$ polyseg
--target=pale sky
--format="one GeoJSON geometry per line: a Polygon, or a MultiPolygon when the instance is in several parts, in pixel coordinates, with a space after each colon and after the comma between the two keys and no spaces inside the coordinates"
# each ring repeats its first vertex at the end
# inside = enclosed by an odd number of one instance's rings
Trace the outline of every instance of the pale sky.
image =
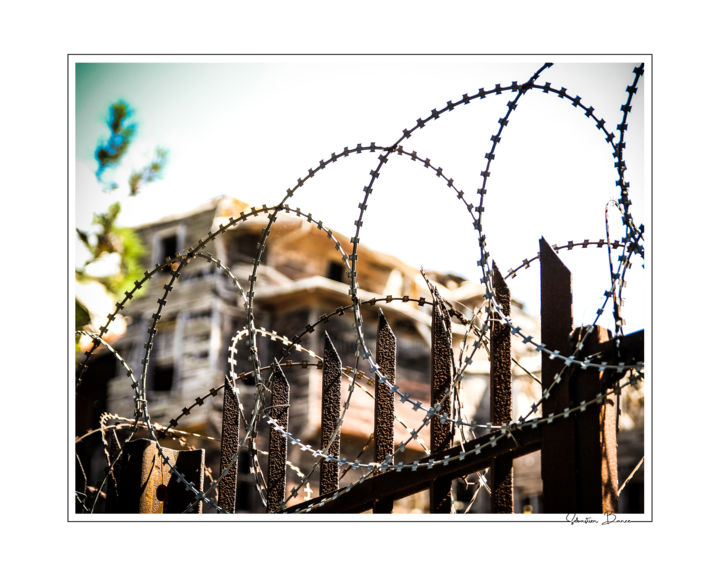
{"type": "MultiPolygon", "coordinates": [[[[93,211],[104,210],[113,199],[122,200],[121,224],[134,225],[193,208],[212,198],[227,194],[253,204],[274,204],[318,162],[357,144],[389,145],[433,110],[483,89],[525,82],[546,60],[524,57],[259,57],[248,58],[139,58],[116,63],[76,57],[75,80],[75,213],[78,227],[87,226],[93,211]],[[157,145],[170,149],[165,179],[148,185],[138,198],[128,198],[126,188],[112,195],[103,193],[95,180],[93,152],[99,140],[108,136],[105,121],[109,104],[123,98],[134,108],[139,132],[122,167],[125,171],[145,165],[157,145]]],[[[491,168],[482,226],[489,251],[503,272],[536,254],[540,235],[557,244],[605,238],[605,204],[620,197],[611,145],[581,110],[554,95],[532,90],[522,98],[504,131],[491,168]]],[[[374,187],[360,234],[362,244],[396,255],[411,264],[479,279],[477,233],[464,205],[435,173],[406,158],[392,156],[374,187]]],[[[462,105],[414,133],[402,146],[442,168],[471,202],[476,203],[487,151],[514,94],[506,92],[462,105]]],[[[568,57],[548,59],[556,63],[538,80],[581,97],[614,132],[638,61],[620,57],[604,60],[568,57]]],[[[363,191],[377,162],[377,154],[366,153],[338,161],[305,184],[289,201],[345,235],[353,235],[363,191]]],[[[645,155],[647,95],[644,89],[650,71],[648,63],[629,117],[626,158],[633,218],[649,228],[648,160],[645,155]]],[[[560,255],[574,273],[575,324],[590,323],[609,283],[607,250],[592,248],[560,255]]],[[[628,277],[626,331],[644,328],[649,314],[649,269],[643,270],[638,257],[628,277]]],[[[513,296],[538,312],[539,268],[537,264],[509,283],[513,296]]],[[[611,238],[622,239],[619,214],[611,210],[611,238]]]]}

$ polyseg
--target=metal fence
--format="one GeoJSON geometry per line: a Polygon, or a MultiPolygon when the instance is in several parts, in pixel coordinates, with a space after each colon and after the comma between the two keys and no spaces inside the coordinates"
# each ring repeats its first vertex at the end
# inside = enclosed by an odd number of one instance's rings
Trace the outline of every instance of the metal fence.
{"type": "MultiPolygon", "coordinates": [[[[77,369],[79,386],[92,356],[103,345],[125,366],[134,397],[135,413],[123,425],[132,432],[122,444],[109,423],[100,422],[108,469],[96,486],[84,475],[82,459],[77,458],[75,494],[79,512],[91,512],[102,497],[109,512],[208,512],[234,513],[239,454],[247,450],[265,509],[272,513],[391,513],[394,501],[422,490],[430,490],[430,513],[452,512],[451,480],[488,468],[492,513],[513,513],[513,459],[537,450],[541,453],[544,513],[599,513],[617,510],[617,407],[622,391],[643,379],[644,333],[623,334],[622,288],[632,257],[644,258],[644,230],[631,216],[623,155],[628,115],[644,66],[636,66],[616,133],[579,98],[539,80],[548,63],[526,81],[466,95],[421,119],[390,146],[361,145],[338,152],[308,171],[277,205],[254,208],[230,220],[189,249],[147,271],[96,333],[84,332],[94,342],[77,369]],[[423,163],[463,200],[478,232],[481,256],[478,264],[486,290],[486,303],[469,319],[457,313],[428,281],[432,299],[388,296],[387,301],[399,300],[432,307],[430,405],[424,405],[395,385],[396,367],[395,335],[381,312],[375,351],[369,350],[362,329],[361,302],[357,282],[358,237],[373,186],[392,154],[406,155],[423,163]],[[487,255],[481,222],[489,170],[503,131],[523,95],[534,90],[551,93],[584,112],[612,147],[620,192],[618,202],[626,232],[622,240],[581,241],[553,247],[541,238],[539,253],[503,276],[487,255]],[[322,368],[322,389],[320,446],[311,446],[288,431],[293,414],[292,387],[282,368],[293,362],[281,357],[270,366],[262,366],[256,341],[266,333],[253,316],[258,267],[273,223],[281,212],[296,214],[324,231],[341,256],[350,280],[349,304],[335,313],[352,312],[359,358],[367,362],[374,381],[374,456],[371,462],[350,459],[341,452],[341,428],[347,405],[341,402],[341,379],[347,375],[355,386],[359,368],[343,366],[329,334],[325,334],[323,354],[314,354],[322,368]],[[150,419],[145,382],[155,335],[174,284],[190,260],[207,259],[233,282],[247,310],[247,325],[236,337],[247,342],[257,394],[250,410],[241,405],[235,389],[235,360],[231,352],[225,386],[213,388],[162,427],[150,419]],[[507,93],[512,95],[487,154],[477,205],[468,202],[456,183],[430,161],[404,149],[402,144],[416,131],[460,105],[507,93]],[[330,229],[287,202],[301,185],[330,164],[361,152],[380,154],[361,203],[350,254],[345,253],[330,229]],[[611,304],[616,327],[613,333],[595,324],[578,328],[573,325],[570,273],[557,254],[560,250],[591,246],[620,251],[616,264],[610,259],[611,284],[597,318],[611,304]],[[104,336],[112,319],[123,311],[146,283],[163,270],[167,279],[151,320],[139,378],[104,336]],[[192,409],[223,393],[223,414],[219,472],[208,476],[203,450],[174,450],[163,446],[162,440],[192,409]],[[206,249],[213,240],[240,223],[261,216],[268,217],[246,291],[224,263],[206,249]],[[490,351],[491,422],[482,425],[462,420],[452,409],[452,401],[475,352],[484,347],[490,351]],[[512,420],[512,338],[518,338],[542,354],[542,396],[527,415],[512,420]],[[511,318],[508,279],[538,259],[541,271],[541,338],[526,334],[511,318]],[[320,496],[289,507],[286,482],[288,444],[300,446],[316,460],[291,497],[319,470],[320,496]],[[408,403],[424,414],[422,423],[404,439],[394,438],[395,403],[408,403]],[[476,340],[459,366],[453,355],[451,322],[462,322],[476,340]],[[404,449],[426,425],[430,430],[430,454],[424,458],[403,462],[404,449]],[[268,423],[268,463],[262,467],[258,458],[258,424],[268,423]],[[458,442],[458,429],[483,430],[475,439],[458,442]],[[341,486],[340,477],[348,469],[358,470],[360,478],[341,486]],[[132,439],[141,428],[149,437],[132,439]]],[[[287,349],[297,346],[314,325],[292,338],[282,337],[287,349]]]]}

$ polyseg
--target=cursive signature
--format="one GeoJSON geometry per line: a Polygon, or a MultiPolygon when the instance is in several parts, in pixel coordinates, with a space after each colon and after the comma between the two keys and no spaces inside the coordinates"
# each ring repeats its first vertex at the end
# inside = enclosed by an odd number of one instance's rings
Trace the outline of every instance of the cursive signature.
{"type": "Polygon", "coordinates": [[[568,522],[572,525],[579,524],[592,524],[605,525],[619,523],[630,523],[632,520],[618,518],[615,514],[607,513],[601,516],[601,520],[590,516],[578,517],[578,515],[574,513],[570,513],[566,515],[566,522],[568,522]]]}
{"type": "Polygon", "coordinates": [[[577,514],[571,513],[566,516],[566,521],[572,525],[577,524],[596,524],[600,522],[597,519],[587,516],[583,518],[578,518],[577,514]]]}
{"type": "Polygon", "coordinates": [[[616,523],[631,523],[631,520],[627,519],[621,519],[617,518],[615,514],[612,514],[609,513],[605,514],[605,519],[602,524],[603,525],[611,524],[616,523]]]}

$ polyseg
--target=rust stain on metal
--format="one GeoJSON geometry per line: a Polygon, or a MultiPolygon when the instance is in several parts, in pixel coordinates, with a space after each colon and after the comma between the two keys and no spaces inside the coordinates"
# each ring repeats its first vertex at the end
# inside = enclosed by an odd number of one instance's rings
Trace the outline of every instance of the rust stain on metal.
{"type": "MultiPolygon", "coordinates": [[[[490,397],[491,421],[492,425],[502,425],[512,421],[511,336],[509,326],[501,321],[499,313],[494,313],[490,335],[490,369],[491,391],[490,397]]],[[[491,488],[491,513],[513,513],[513,470],[511,457],[498,457],[491,466],[490,482],[491,488]]],[[[493,262],[493,286],[497,303],[506,317],[510,317],[510,291],[496,265],[493,262]]]]}
{"type": "MultiPolygon", "coordinates": [[[[432,315],[431,338],[431,405],[441,414],[451,419],[451,398],[450,389],[453,378],[453,359],[450,317],[436,288],[431,286],[434,304],[432,315]]],[[[441,416],[434,416],[431,421],[431,453],[435,454],[451,448],[454,430],[451,421],[441,421],[441,416]]],[[[430,491],[430,513],[449,513],[451,509],[451,479],[442,478],[433,482],[430,491]]]]}
{"type": "MultiPolygon", "coordinates": [[[[584,411],[579,413],[575,420],[575,432],[578,445],[577,480],[577,513],[614,513],[617,508],[618,489],[617,460],[616,419],[617,397],[614,393],[608,395],[604,404],[593,403],[584,411]]],[[[584,371],[577,371],[573,378],[571,391],[574,405],[593,400],[597,394],[605,392],[607,383],[603,381],[602,375],[595,368],[584,371]]],[[[588,353],[610,340],[610,333],[604,328],[595,326],[584,342],[588,353]]],[[[573,332],[573,339],[580,339],[588,328],[582,328],[573,332]]]]}
{"type": "MultiPolygon", "coordinates": [[[[321,445],[328,455],[339,457],[340,451],[340,430],[335,434],[335,438],[331,441],[332,436],[339,422],[341,406],[341,381],[342,367],[341,360],[326,331],[324,343],[322,383],[321,445]]],[[[338,463],[334,461],[322,460],[320,467],[320,495],[336,491],[339,487],[339,470],[338,463]]]]}
{"type": "MultiPolygon", "coordinates": [[[[375,443],[375,461],[380,463],[393,454],[394,446],[394,393],[387,387],[394,385],[396,370],[396,338],[381,310],[380,309],[377,333],[376,348],[376,359],[381,372],[387,379],[387,383],[380,383],[376,374],[374,435],[375,443]]],[[[393,499],[387,499],[377,502],[373,508],[373,513],[392,513],[393,499]]],[[[388,462],[393,463],[392,456],[388,462]]]]}
{"type": "MultiPolygon", "coordinates": [[[[271,426],[269,433],[267,512],[279,512],[285,499],[286,479],[287,438],[282,432],[271,426]]],[[[269,380],[269,385],[271,392],[271,406],[269,410],[269,417],[276,421],[278,426],[287,431],[289,416],[289,397],[290,391],[289,384],[277,360],[273,361],[273,370],[269,380]]]]}
{"type": "MultiPolygon", "coordinates": [[[[154,442],[148,439],[136,439],[125,444],[117,466],[116,476],[118,484],[118,496],[112,501],[112,511],[119,513],[181,513],[195,501],[194,493],[185,489],[185,484],[176,481],[168,465],[164,463],[154,442]]],[[[175,450],[163,447],[163,452],[171,465],[175,467],[197,490],[202,491],[204,476],[204,450],[175,450]]],[[[202,513],[202,503],[198,502],[191,510],[195,513],[202,513]]]]}
{"type": "Polygon", "coordinates": [[[233,459],[239,448],[240,419],[239,402],[236,390],[230,382],[226,382],[224,388],[222,429],[220,459],[221,470],[227,469],[228,473],[218,480],[218,505],[229,513],[234,513],[236,505],[237,473],[237,458],[233,459]]]}

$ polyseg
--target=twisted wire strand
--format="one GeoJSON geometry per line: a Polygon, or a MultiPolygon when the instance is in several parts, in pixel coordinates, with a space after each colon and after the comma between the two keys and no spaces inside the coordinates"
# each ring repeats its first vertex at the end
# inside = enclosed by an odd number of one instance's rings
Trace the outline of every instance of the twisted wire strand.
{"type": "MultiPolygon", "coordinates": [[[[629,211],[628,184],[624,180],[625,164],[623,158],[624,140],[631,100],[637,89],[643,66],[636,67],[632,85],[627,87],[628,100],[622,108],[623,116],[618,128],[620,136],[618,144],[612,145],[615,135],[607,130],[604,121],[595,116],[593,107],[584,106],[579,97],[571,98],[565,88],[557,89],[547,83],[542,86],[536,83],[541,73],[552,65],[548,63],[540,67],[528,81],[519,86],[516,82],[504,87],[497,84],[491,91],[480,90],[473,96],[464,95],[456,102],[450,101],[439,111],[435,109],[424,119],[420,118],[412,128],[403,130],[402,136],[391,146],[361,145],[332,154],[328,160],[321,160],[318,166],[309,170],[307,175],[298,179],[297,184],[290,188],[281,202],[274,206],[251,209],[221,225],[184,253],[171,258],[147,271],[109,315],[107,323],[100,327],[98,335],[82,332],[92,338],[92,343],[78,371],[77,386],[81,383],[91,356],[99,347],[110,323],[114,320],[149,279],[161,269],[169,270],[171,276],[158,303],[157,310],[151,319],[142,364],[142,376],[139,384],[132,376],[137,423],[140,418],[157,446],[158,452],[178,481],[184,483],[187,490],[194,493],[196,503],[202,501],[222,512],[219,506],[205,495],[218,485],[215,479],[208,490],[200,492],[171,465],[163,453],[155,432],[157,425],[151,423],[147,405],[146,389],[149,360],[157,325],[174,283],[180,276],[180,272],[192,258],[201,257],[209,260],[230,277],[246,308],[248,321],[246,327],[250,353],[248,357],[256,384],[256,398],[249,422],[242,411],[242,418],[246,433],[242,445],[252,447],[255,477],[262,477],[254,445],[259,417],[263,417],[285,435],[290,435],[267,416],[267,407],[264,402],[264,383],[261,372],[268,370],[258,360],[257,335],[266,335],[267,331],[255,325],[253,307],[260,257],[265,249],[270,230],[280,211],[292,211],[285,202],[306,182],[327,166],[354,153],[379,152],[377,167],[370,172],[370,181],[363,189],[364,197],[359,206],[360,212],[355,224],[355,235],[350,239],[353,249],[349,257],[343,250],[340,243],[322,223],[297,209],[293,211],[326,232],[330,241],[334,241],[350,279],[349,295],[352,303],[330,315],[325,315],[315,325],[349,309],[353,310],[357,346],[354,367],[343,374],[351,380],[340,420],[333,435],[333,439],[339,433],[345,414],[349,408],[353,390],[357,386],[372,396],[358,381],[363,373],[357,368],[361,357],[369,363],[371,375],[377,375],[379,385],[386,385],[404,402],[411,402],[413,409],[425,412],[423,423],[395,450],[395,454],[402,452],[410,441],[418,439],[417,432],[434,416],[444,421],[451,420],[459,425],[461,430],[485,427],[493,429],[497,427],[479,425],[473,421],[464,423],[458,404],[455,413],[457,417],[449,418],[432,407],[424,408],[421,403],[413,401],[396,386],[391,386],[376,364],[365,343],[360,312],[361,303],[358,295],[357,272],[357,254],[359,243],[359,233],[372,189],[392,153],[418,161],[445,181],[447,185],[465,205],[479,236],[480,258],[478,265],[482,272],[482,282],[486,287],[487,304],[482,315],[483,321],[479,329],[475,320],[481,317],[482,307],[472,313],[472,317],[468,322],[450,306],[449,310],[467,326],[460,357],[463,361],[445,394],[457,396],[465,370],[472,362],[472,355],[483,346],[487,347],[487,334],[493,313],[498,313],[501,321],[509,326],[513,335],[540,352],[564,361],[564,367],[556,376],[538,404],[534,404],[529,416],[518,419],[517,426],[537,424],[538,420],[529,420],[560,378],[563,371],[573,365],[585,369],[615,370],[619,375],[626,372],[642,374],[642,363],[630,366],[623,363],[593,362],[587,358],[581,360],[576,357],[587,334],[582,338],[573,354],[564,356],[525,334],[504,315],[495,300],[489,268],[489,256],[482,231],[483,200],[487,192],[487,182],[490,175],[489,169],[503,130],[508,124],[511,113],[517,108],[520,97],[532,90],[540,90],[544,93],[553,93],[585,112],[585,116],[593,120],[612,146],[619,178],[617,185],[621,187],[620,207],[627,233],[622,242],[613,241],[613,248],[622,247],[618,272],[614,273],[611,262],[612,289],[605,293],[606,299],[597,316],[611,297],[619,299],[614,311],[617,321],[620,317],[620,292],[615,297],[615,279],[621,284],[633,254],[644,256],[641,244],[643,227],[636,227],[629,211]],[[419,158],[416,151],[406,152],[401,144],[417,130],[458,106],[491,95],[498,95],[509,91],[515,93],[515,97],[507,103],[508,109],[499,121],[500,127],[491,140],[490,150],[485,156],[487,161],[483,173],[478,207],[472,205],[464,198],[464,192],[455,185],[454,181],[428,159],[419,158]],[[239,281],[221,261],[203,250],[209,243],[240,223],[263,214],[267,215],[268,223],[263,230],[249,281],[249,290],[245,294],[239,281]],[[469,333],[473,334],[478,338],[470,348],[469,333]],[[465,357],[465,350],[469,347],[471,352],[465,357]]],[[[367,468],[371,471],[394,469],[402,470],[407,465],[401,462],[391,466],[389,462],[364,464],[355,459],[351,462],[344,458],[333,458],[323,451],[312,450],[317,464],[323,459],[335,460],[347,470],[351,468],[367,468]]],[[[509,272],[507,276],[513,277],[522,269],[527,269],[536,256],[509,272]]],[[[193,405],[183,411],[183,416],[196,405],[202,405],[204,398],[198,397],[193,405]]],[[[592,245],[602,246],[604,241],[591,242],[584,240],[582,248],[592,245]]],[[[562,416],[566,417],[575,410],[584,410],[583,406],[566,409],[562,416]]],[[[412,299],[402,296],[403,302],[415,301],[422,306],[425,299],[412,299]]],[[[164,432],[173,428],[181,416],[171,420],[164,432]]],[[[238,377],[231,364],[230,374],[233,385],[238,377]]],[[[506,434],[510,427],[506,425],[499,428],[506,434]]],[[[297,346],[301,335],[290,342],[297,346]]],[[[570,242],[562,248],[572,249],[574,245],[570,242]]],[[[610,250],[609,235],[604,244],[610,250]]],[[[214,396],[219,389],[207,393],[214,396]]],[[[312,472],[303,478],[306,483],[312,472]]],[[[228,471],[222,469],[220,478],[228,471]]],[[[389,302],[397,298],[388,296],[389,302]]],[[[549,415],[550,421],[557,415],[549,415]]]]}

